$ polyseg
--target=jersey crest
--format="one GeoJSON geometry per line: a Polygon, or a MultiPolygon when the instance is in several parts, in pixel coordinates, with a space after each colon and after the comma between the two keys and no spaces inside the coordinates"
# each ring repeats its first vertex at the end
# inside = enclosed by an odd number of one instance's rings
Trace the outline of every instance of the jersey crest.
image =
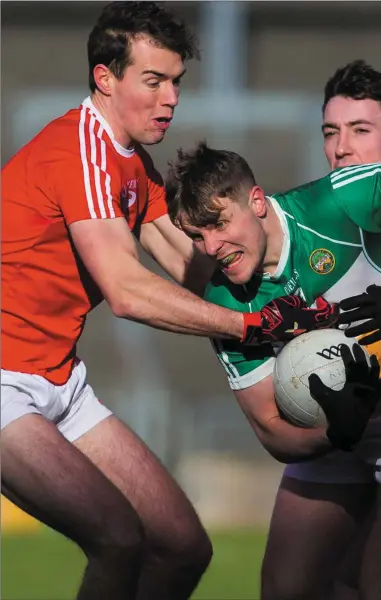
{"type": "Polygon", "coordinates": [[[138,179],[134,179],[129,181],[123,185],[120,194],[120,199],[122,211],[126,212],[135,204],[137,196],[137,187],[138,179]]]}
{"type": "Polygon", "coordinates": [[[310,256],[309,261],[310,266],[313,271],[318,274],[325,275],[329,273],[334,269],[335,265],[335,258],[332,252],[324,248],[320,248],[313,251],[310,256]]]}

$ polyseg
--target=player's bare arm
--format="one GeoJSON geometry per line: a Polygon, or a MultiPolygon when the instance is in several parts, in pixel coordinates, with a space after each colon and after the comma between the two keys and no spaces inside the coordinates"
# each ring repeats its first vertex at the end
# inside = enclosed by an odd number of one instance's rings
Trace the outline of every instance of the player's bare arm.
{"type": "Polygon", "coordinates": [[[153,221],[142,225],[139,240],[142,246],[155,260],[176,282],[190,290],[201,297],[215,269],[215,262],[199,252],[190,238],[174,226],[166,214],[153,221]]]}
{"type": "Polygon", "coordinates": [[[242,390],[235,391],[235,395],[240,406],[262,445],[276,460],[286,463],[299,462],[327,453],[333,448],[326,435],[324,427],[309,429],[300,428],[290,424],[281,417],[276,404],[272,376],[268,376],[254,385],[242,390]]]}
{"type": "Polygon", "coordinates": [[[73,223],[69,228],[76,248],[85,266],[99,287],[115,315],[119,317],[126,318],[168,331],[204,336],[210,336],[242,339],[244,330],[244,321],[242,313],[226,309],[204,301],[188,291],[147,270],[139,261],[135,242],[124,217],[111,220],[86,220],[73,223]]]}

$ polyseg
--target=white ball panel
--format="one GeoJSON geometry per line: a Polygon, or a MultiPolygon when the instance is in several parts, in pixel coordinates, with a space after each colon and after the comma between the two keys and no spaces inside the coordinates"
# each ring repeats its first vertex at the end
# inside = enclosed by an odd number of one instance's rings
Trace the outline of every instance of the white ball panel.
{"type": "Polygon", "coordinates": [[[356,343],[356,339],[346,338],[342,331],[333,329],[325,329],[304,334],[289,342],[277,356],[273,376],[276,400],[280,409],[290,421],[300,426],[307,427],[321,426],[326,424],[325,414],[318,404],[311,396],[309,391],[308,378],[310,374],[316,373],[328,387],[338,390],[344,386],[345,380],[345,371],[344,364],[338,349],[340,345],[344,343],[350,347],[356,343]]]}

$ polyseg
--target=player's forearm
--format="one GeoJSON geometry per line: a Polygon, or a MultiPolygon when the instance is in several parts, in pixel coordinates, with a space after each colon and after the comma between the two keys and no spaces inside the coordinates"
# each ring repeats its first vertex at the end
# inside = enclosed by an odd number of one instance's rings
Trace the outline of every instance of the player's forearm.
{"type": "Polygon", "coordinates": [[[158,276],[137,263],[129,268],[129,279],[118,285],[118,289],[114,291],[113,297],[106,298],[116,316],[146,324],[155,328],[186,334],[210,337],[223,337],[233,339],[242,339],[244,328],[242,313],[234,311],[203,301],[192,293],[158,276]]]}
{"type": "Polygon", "coordinates": [[[265,426],[255,426],[255,430],[261,443],[270,454],[277,460],[284,463],[302,462],[330,452],[333,448],[326,436],[325,428],[318,428],[310,429],[300,428],[288,423],[279,417],[275,417],[265,426]]]}

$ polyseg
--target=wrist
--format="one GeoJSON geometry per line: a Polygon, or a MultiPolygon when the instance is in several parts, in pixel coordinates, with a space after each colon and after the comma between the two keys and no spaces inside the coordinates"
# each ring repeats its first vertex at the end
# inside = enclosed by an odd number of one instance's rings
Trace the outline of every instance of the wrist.
{"type": "Polygon", "coordinates": [[[339,450],[346,452],[352,452],[354,445],[353,440],[341,435],[336,435],[335,430],[329,425],[326,431],[326,435],[327,439],[331,445],[334,449],[339,450]]]}

